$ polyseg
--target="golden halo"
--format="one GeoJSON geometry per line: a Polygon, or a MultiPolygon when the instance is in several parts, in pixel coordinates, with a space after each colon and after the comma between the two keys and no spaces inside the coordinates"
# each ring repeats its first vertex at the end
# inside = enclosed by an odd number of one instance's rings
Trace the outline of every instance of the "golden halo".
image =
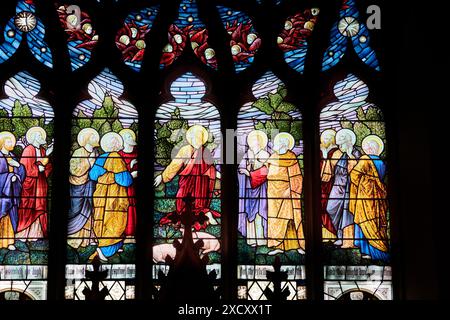
{"type": "Polygon", "coordinates": [[[100,144],[102,149],[106,152],[116,152],[120,151],[123,147],[123,140],[121,136],[117,133],[113,132],[109,132],[104,135],[101,139],[100,144]],[[114,145],[113,142],[117,142],[114,145]]]}
{"type": "Polygon", "coordinates": [[[131,135],[134,141],[136,141],[136,133],[132,130],[128,128],[124,128],[126,129],[122,129],[119,133],[119,135],[123,136],[121,137],[123,138],[126,133],[127,135],[127,133],[131,135]]]}
{"type": "Polygon", "coordinates": [[[379,136],[375,135],[370,135],[366,137],[365,137],[362,142],[362,147],[364,151],[365,147],[365,145],[370,142],[375,142],[378,146],[379,147],[378,154],[377,153],[378,157],[384,150],[384,143],[382,139],[379,136]]]}
{"type": "Polygon", "coordinates": [[[209,136],[208,132],[206,128],[200,125],[193,125],[187,130],[186,135],[186,139],[191,146],[193,146],[193,137],[197,137],[201,134],[201,145],[204,145],[208,140],[209,136]]]}
{"type": "Polygon", "coordinates": [[[341,136],[344,135],[348,135],[350,138],[353,145],[356,143],[357,139],[356,135],[353,130],[347,129],[341,129],[336,133],[336,137],[335,138],[337,143],[339,141],[341,136]]]}
{"type": "Polygon", "coordinates": [[[6,139],[9,138],[12,140],[14,145],[16,144],[16,137],[11,132],[7,131],[2,131],[4,132],[0,132],[0,148],[2,148],[6,139]]]}
{"type": "Polygon", "coordinates": [[[268,142],[268,138],[266,133],[260,130],[254,130],[250,132],[247,137],[247,143],[249,146],[249,141],[253,139],[255,139],[258,141],[259,145],[261,148],[265,148],[267,146],[268,142]]]}
{"type": "Polygon", "coordinates": [[[321,142],[323,142],[323,137],[328,135],[332,135],[335,139],[336,135],[336,131],[333,129],[328,129],[324,130],[321,134],[321,142]]]}
{"type": "Polygon", "coordinates": [[[42,127],[37,126],[29,128],[26,134],[26,139],[28,143],[31,143],[32,137],[35,133],[41,133],[43,140],[46,140],[47,135],[45,131],[42,127]]]}
{"type": "Polygon", "coordinates": [[[291,150],[292,150],[295,144],[295,140],[294,138],[291,134],[286,132],[282,132],[282,133],[277,134],[274,139],[273,143],[274,147],[275,145],[279,145],[281,139],[287,139],[288,141],[288,149],[291,150]]]}
{"type": "Polygon", "coordinates": [[[78,133],[77,140],[78,144],[82,147],[83,147],[87,144],[89,136],[95,136],[97,143],[99,142],[100,138],[99,134],[95,129],[91,128],[84,128],[78,133]]]}

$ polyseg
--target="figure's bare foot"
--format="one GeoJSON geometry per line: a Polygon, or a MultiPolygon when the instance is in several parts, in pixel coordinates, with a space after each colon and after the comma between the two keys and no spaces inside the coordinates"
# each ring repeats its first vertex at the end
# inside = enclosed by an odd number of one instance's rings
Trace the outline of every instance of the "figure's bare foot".
{"type": "Polygon", "coordinates": [[[209,211],[204,215],[207,217],[208,217],[209,224],[213,225],[217,225],[218,223],[213,217],[210,211],[209,211]]]}
{"type": "Polygon", "coordinates": [[[109,260],[105,257],[100,248],[97,248],[98,255],[101,261],[105,262],[109,260]]]}
{"type": "Polygon", "coordinates": [[[277,249],[273,250],[269,252],[268,251],[268,255],[274,255],[279,254],[284,252],[284,251],[280,249],[277,249]]]}
{"type": "Polygon", "coordinates": [[[8,250],[12,251],[16,250],[16,247],[12,244],[8,246],[8,250]]]}

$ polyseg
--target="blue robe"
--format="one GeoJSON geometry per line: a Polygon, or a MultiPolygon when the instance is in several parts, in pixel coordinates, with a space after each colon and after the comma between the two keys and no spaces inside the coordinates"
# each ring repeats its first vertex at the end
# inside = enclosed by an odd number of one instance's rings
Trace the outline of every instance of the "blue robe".
{"type": "MultiPolygon", "coordinates": [[[[352,225],[354,222],[354,216],[349,210],[350,184],[350,176],[348,170],[348,165],[349,157],[345,152],[337,162],[334,169],[334,179],[332,188],[329,195],[329,198],[326,209],[330,217],[335,230],[342,230],[346,227],[352,225]]],[[[354,149],[352,154],[357,160],[361,155],[358,150],[354,149]]]]}
{"type": "Polygon", "coordinates": [[[95,182],[90,180],[85,184],[81,185],[70,185],[71,204],[71,208],[69,212],[68,221],[68,235],[74,234],[81,230],[91,215],[93,211],[93,201],[92,197],[95,189],[95,182]]]}

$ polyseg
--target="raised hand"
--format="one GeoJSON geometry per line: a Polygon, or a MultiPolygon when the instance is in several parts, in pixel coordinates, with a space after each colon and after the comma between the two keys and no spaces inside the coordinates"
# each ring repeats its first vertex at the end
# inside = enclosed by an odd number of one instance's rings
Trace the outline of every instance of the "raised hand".
{"type": "Polygon", "coordinates": [[[162,175],[159,175],[155,177],[154,183],[154,187],[158,187],[162,182],[162,175]]]}

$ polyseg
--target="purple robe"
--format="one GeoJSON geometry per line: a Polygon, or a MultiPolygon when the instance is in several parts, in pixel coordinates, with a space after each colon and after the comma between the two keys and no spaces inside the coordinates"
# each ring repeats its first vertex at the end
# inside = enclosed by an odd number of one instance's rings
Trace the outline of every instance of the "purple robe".
{"type": "MultiPolygon", "coordinates": [[[[354,215],[349,211],[350,191],[350,176],[348,170],[348,165],[349,157],[345,152],[338,161],[333,172],[334,176],[333,185],[330,192],[326,209],[330,217],[335,230],[342,230],[346,227],[352,225],[354,222],[354,215]]],[[[360,158],[361,154],[358,150],[354,149],[352,154],[356,159],[360,158]]]]}
{"type": "MultiPolygon", "coordinates": [[[[258,214],[261,216],[263,223],[263,228],[264,236],[267,237],[267,214],[268,210],[267,193],[267,180],[256,188],[252,188],[251,182],[251,178],[243,174],[238,174],[239,190],[239,207],[238,230],[245,238],[247,235],[247,221],[253,222],[258,214]]],[[[247,154],[242,161],[239,168],[247,169],[246,165],[248,158],[247,154]]]]}

